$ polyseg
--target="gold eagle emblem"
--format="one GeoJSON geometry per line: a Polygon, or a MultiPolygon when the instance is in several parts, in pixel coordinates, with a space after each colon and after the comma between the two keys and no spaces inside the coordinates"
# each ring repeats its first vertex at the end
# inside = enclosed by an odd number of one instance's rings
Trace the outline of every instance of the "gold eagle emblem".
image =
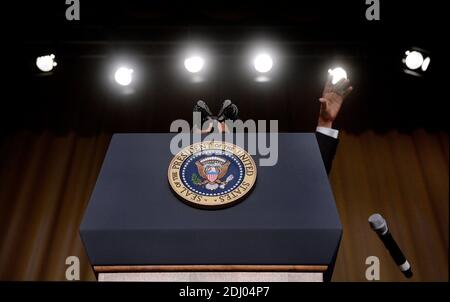
{"type": "Polygon", "coordinates": [[[205,185],[206,188],[210,190],[214,190],[219,187],[224,188],[228,182],[230,182],[234,178],[233,174],[228,176],[225,181],[221,180],[227,175],[230,162],[220,157],[216,156],[212,156],[200,160],[195,162],[199,176],[202,178],[200,179],[196,179],[196,175],[193,175],[193,179],[195,184],[201,186],[205,185]]]}

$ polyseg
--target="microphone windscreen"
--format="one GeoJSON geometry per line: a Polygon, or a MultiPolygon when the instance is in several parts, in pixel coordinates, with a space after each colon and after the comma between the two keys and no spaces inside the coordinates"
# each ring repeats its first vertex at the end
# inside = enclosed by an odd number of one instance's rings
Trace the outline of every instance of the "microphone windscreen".
{"type": "Polygon", "coordinates": [[[370,216],[368,220],[371,227],[371,228],[379,234],[383,235],[388,232],[388,227],[386,221],[380,214],[376,213],[370,216]]]}

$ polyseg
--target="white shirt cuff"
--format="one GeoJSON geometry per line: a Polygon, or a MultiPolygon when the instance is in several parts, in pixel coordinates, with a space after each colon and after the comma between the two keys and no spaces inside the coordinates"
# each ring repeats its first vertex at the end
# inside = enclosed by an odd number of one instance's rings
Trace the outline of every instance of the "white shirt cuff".
{"type": "Polygon", "coordinates": [[[323,127],[318,126],[316,129],[316,131],[325,135],[332,137],[336,139],[338,138],[339,131],[335,129],[323,127]]]}

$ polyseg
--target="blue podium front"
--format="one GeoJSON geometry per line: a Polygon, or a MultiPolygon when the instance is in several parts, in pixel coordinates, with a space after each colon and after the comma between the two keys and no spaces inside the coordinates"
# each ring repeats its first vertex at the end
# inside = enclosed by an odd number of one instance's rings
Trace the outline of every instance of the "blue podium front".
{"type": "Polygon", "coordinates": [[[342,228],[327,175],[321,157],[315,135],[310,133],[279,133],[278,138],[278,163],[274,166],[260,166],[258,162],[259,156],[254,157],[257,167],[257,180],[252,192],[242,201],[228,208],[213,210],[199,209],[181,202],[170,188],[167,176],[168,166],[173,156],[168,147],[174,134],[115,134],[112,138],[88,206],[80,227],[80,234],[92,266],[144,265],[322,265],[332,268],[342,234],[342,228]]]}

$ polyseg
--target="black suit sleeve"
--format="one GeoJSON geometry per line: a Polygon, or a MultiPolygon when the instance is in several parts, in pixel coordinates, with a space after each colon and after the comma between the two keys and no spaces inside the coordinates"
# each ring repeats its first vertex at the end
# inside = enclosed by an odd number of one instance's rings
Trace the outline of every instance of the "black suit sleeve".
{"type": "Polygon", "coordinates": [[[329,171],[330,172],[333,160],[335,156],[339,140],[329,136],[323,134],[318,132],[316,132],[316,136],[319,147],[324,164],[326,170],[329,175],[329,171]]]}

